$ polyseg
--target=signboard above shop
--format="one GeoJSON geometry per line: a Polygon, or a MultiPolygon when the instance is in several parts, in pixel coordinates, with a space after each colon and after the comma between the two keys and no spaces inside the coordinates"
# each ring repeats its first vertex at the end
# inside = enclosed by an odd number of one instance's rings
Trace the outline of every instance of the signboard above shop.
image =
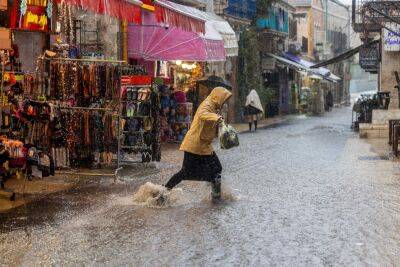
{"type": "Polygon", "coordinates": [[[400,25],[395,23],[386,23],[386,28],[384,28],[383,33],[383,38],[384,50],[387,51],[400,51],[400,25]],[[389,31],[388,29],[392,30],[393,31],[389,31]]]}
{"type": "Polygon", "coordinates": [[[49,22],[52,15],[53,9],[53,2],[50,0],[21,0],[15,2],[14,5],[18,4],[18,14],[19,15],[15,14],[10,17],[13,18],[10,24],[13,25],[12,28],[23,30],[34,31],[43,31],[45,32],[50,30],[49,22]]]}
{"type": "Polygon", "coordinates": [[[380,59],[379,47],[379,43],[377,43],[372,45],[364,47],[361,47],[359,53],[359,64],[363,69],[375,72],[379,69],[380,59]]]}

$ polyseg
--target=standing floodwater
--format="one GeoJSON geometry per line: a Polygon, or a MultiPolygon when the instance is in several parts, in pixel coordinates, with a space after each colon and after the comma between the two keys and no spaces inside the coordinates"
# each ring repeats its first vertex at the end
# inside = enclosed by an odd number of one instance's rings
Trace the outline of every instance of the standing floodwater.
{"type": "Polygon", "coordinates": [[[126,178],[124,183],[114,183],[108,179],[91,181],[68,193],[54,195],[6,214],[0,214],[0,265],[23,266],[66,266],[89,265],[126,266],[258,266],[262,265],[293,266],[338,265],[342,266],[373,265],[387,266],[399,264],[400,254],[400,185],[398,164],[379,156],[373,147],[350,131],[351,114],[349,109],[340,109],[321,117],[297,117],[283,125],[268,129],[260,129],[255,133],[240,135],[241,147],[226,151],[217,151],[223,165],[223,182],[230,186],[233,195],[239,198],[235,201],[224,201],[217,205],[208,200],[210,189],[206,183],[184,182],[178,187],[184,200],[176,205],[155,208],[134,203],[133,197],[140,187],[150,181],[158,185],[180,168],[180,154],[175,152],[167,157],[159,167],[161,172],[126,178]]]}

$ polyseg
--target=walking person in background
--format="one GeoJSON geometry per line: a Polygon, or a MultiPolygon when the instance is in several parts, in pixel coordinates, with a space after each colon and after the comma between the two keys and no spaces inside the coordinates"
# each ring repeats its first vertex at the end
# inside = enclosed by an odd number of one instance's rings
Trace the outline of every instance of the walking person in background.
{"type": "MultiPolygon", "coordinates": [[[[182,169],[177,173],[166,183],[165,187],[170,190],[184,180],[204,181],[212,183],[212,199],[219,199],[221,196],[221,180],[222,166],[212,146],[212,142],[217,135],[219,124],[223,122],[223,117],[220,115],[221,109],[226,101],[233,95],[226,89],[221,87],[217,87],[212,90],[210,95],[201,103],[194,117],[192,124],[181,145],[180,150],[184,152],[184,157],[182,169]]],[[[164,195],[160,195],[158,202],[162,204],[164,195]]]]}
{"type": "Polygon", "coordinates": [[[333,95],[330,89],[326,96],[326,99],[327,111],[331,111],[333,107],[333,95]]]}
{"type": "Polygon", "coordinates": [[[251,90],[248,96],[247,97],[245,107],[245,111],[244,113],[249,124],[249,130],[251,133],[253,123],[255,131],[257,131],[258,123],[258,117],[259,115],[264,113],[264,111],[258,94],[255,89],[251,90]]]}

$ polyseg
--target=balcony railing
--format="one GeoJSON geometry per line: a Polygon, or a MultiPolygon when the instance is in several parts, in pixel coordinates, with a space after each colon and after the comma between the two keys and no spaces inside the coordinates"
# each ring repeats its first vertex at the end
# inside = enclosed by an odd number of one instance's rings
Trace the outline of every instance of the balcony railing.
{"type": "Polygon", "coordinates": [[[400,20],[400,1],[396,0],[385,0],[381,1],[363,0],[353,0],[352,5],[352,17],[353,27],[356,32],[379,32],[385,22],[389,22],[394,19],[400,20]]]}

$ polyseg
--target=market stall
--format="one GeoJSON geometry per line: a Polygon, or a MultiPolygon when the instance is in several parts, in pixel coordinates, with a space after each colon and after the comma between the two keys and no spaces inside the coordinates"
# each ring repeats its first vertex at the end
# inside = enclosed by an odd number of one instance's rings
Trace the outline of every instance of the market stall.
{"type": "Polygon", "coordinates": [[[134,69],[133,73],[122,76],[122,87],[121,87],[119,128],[118,155],[118,168],[126,163],[133,163],[140,162],[147,163],[153,161],[161,161],[161,144],[160,129],[161,125],[160,114],[160,100],[157,88],[153,83],[152,77],[148,75],[138,74],[134,69]]]}

